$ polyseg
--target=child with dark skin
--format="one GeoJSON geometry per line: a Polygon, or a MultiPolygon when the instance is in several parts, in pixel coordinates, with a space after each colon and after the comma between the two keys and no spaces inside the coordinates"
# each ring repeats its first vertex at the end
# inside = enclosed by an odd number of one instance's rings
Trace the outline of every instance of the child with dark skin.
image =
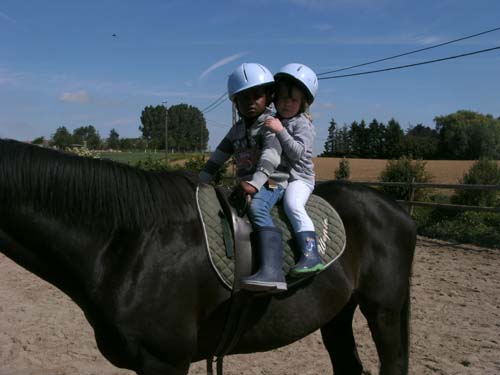
{"type": "Polygon", "coordinates": [[[257,63],[246,63],[239,66],[230,76],[228,82],[228,95],[236,106],[241,118],[229,131],[213,153],[200,174],[201,182],[209,182],[219,168],[233,155],[236,163],[237,176],[240,181],[238,186],[243,195],[252,196],[248,213],[254,229],[252,234],[261,262],[259,270],[253,275],[242,279],[240,284],[243,289],[254,291],[279,291],[288,289],[282,270],[282,251],[281,232],[273,223],[270,210],[283,196],[289,176],[287,168],[281,166],[281,146],[275,134],[265,127],[265,120],[272,117],[272,112],[269,107],[272,101],[274,85],[274,78],[268,69],[257,63]]]}

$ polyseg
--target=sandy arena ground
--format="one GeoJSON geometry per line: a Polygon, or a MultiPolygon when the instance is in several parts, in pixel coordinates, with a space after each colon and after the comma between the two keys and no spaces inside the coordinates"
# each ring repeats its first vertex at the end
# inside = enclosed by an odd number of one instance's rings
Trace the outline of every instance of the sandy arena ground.
{"type": "MultiPolygon", "coordinates": [[[[500,250],[491,250],[419,238],[414,269],[412,296],[411,374],[423,375],[428,374],[500,374],[500,250]]],[[[107,362],[96,349],[93,334],[81,311],[60,291],[20,268],[0,254],[0,375],[134,375],[129,371],[117,369],[107,362]]],[[[275,375],[284,374],[332,374],[328,355],[322,345],[319,331],[296,343],[268,353],[232,356],[225,359],[225,374],[275,375]]],[[[363,317],[357,311],[355,328],[360,354],[368,374],[376,374],[378,366],[375,351],[363,317]]],[[[201,362],[192,365],[190,375],[205,374],[205,364],[201,362]]]]}

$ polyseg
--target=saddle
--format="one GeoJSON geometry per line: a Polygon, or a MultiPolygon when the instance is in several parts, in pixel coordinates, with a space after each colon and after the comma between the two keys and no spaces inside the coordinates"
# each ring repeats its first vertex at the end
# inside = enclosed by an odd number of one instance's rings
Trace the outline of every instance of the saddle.
{"type": "MultiPolygon", "coordinates": [[[[214,270],[225,287],[234,292],[240,290],[239,281],[242,277],[249,276],[256,267],[250,241],[250,234],[252,230],[251,222],[246,215],[242,215],[241,209],[232,205],[229,201],[229,192],[209,185],[201,185],[197,191],[197,203],[205,233],[207,252],[214,270]]],[[[331,205],[322,198],[313,194],[306,205],[306,209],[315,226],[318,242],[318,250],[326,269],[341,255],[345,247],[345,230],[341,219],[331,205]]],[[[285,275],[295,265],[301,253],[294,244],[293,229],[287,218],[282,205],[278,204],[272,209],[271,214],[274,224],[282,231],[283,253],[283,271],[285,275]]],[[[302,283],[303,279],[286,278],[289,289],[302,283]]]]}

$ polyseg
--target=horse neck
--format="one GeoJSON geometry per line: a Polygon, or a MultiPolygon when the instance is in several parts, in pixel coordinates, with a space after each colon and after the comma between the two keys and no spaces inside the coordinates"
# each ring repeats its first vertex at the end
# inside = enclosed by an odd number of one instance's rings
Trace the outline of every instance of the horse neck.
{"type": "Polygon", "coordinates": [[[51,216],[33,208],[20,205],[11,206],[0,221],[0,246],[3,253],[24,268],[58,287],[75,299],[75,290],[81,292],[92,279],[93,265],[96,258],[96,249],[100,246],[94,236],[92,246],[90,242],[90,235],[87,231],[78,227],[71,227],[63,219],[51,216]]]}

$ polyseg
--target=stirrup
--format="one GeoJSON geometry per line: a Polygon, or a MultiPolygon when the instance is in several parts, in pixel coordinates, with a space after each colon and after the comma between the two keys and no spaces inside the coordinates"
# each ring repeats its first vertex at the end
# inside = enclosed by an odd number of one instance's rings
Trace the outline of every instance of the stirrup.
{"type": "Polygon", "coordinates": [[[254,280],[249,280],[243,279],[240,284],[241,288],[245,290],[252,291],[274,291],[278,292],[287,290],[287,283],[285,282],[272,281],[254,280]]]}

